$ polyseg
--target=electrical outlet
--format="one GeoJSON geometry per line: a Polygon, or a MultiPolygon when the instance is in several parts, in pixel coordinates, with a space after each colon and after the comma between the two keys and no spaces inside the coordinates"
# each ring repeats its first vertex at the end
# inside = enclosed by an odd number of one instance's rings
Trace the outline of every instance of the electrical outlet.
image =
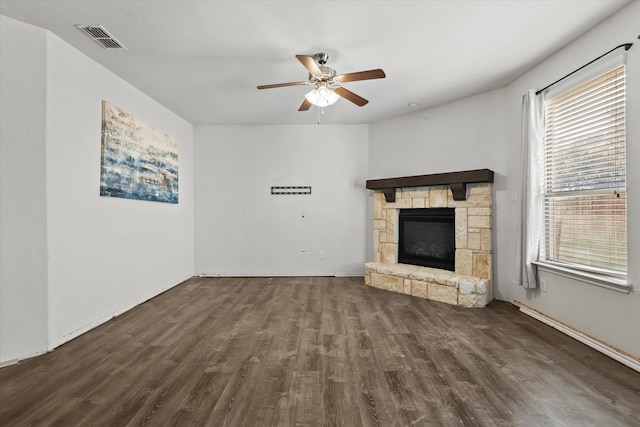
{"type": "Polygon", "coordinates": [[[547,292],[547,283],[546,279],[541,279],[540,282],[540,290],[543,292],[547,292]]]}
{"type": "Polygon", "coordinates": [[[307,251],[301,251],[301,259],[303,260],[307,260],[307,251]]]}
{"type": "Polygon", "coordinates": [[[326,258],[325,253],[324,251],[320,251],[319,253],[319,257],[320,259],[324,259],[326,258]]]}

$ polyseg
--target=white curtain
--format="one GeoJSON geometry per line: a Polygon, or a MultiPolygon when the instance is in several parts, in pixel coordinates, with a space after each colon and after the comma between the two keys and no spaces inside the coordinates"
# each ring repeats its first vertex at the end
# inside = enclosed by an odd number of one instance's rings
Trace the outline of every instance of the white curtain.
{"type": "Polygon", "coordinates": [[[522,195],[521,199],[522,207],[520,262],[520,281],[522,286],[526,288],[537,288],[537,269],[533,262],[539,260],[542,232],[542,197],[544,125],[543,96],[535,94],[536,90],[529,90],[527,95],[525,95],[522,110],[522,148],[523,152],[522,177],[522,195]]]}

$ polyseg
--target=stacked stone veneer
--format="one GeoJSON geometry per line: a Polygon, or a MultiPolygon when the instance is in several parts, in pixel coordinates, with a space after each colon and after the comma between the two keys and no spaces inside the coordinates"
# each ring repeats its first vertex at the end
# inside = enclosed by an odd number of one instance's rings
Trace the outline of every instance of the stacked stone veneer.
{"type": "Polygon", "coordinates": [[[491,280],[492,262],[492,183],[467,184],[467,201],[455,201],[447,186],[413,187],[396,189],[396,202],[387,203],[381,190],[374,193],[374,227],[373,236],[374,261],[365,265],[365,281],[367,285],[437,301],[467,307],[484,307],[492,298],[491,280]],[[398,218],[400,209],[425,208],[435,208],[446,207],[455,208],[455,236],[456,240],[455,271],[416,266],[397,263],[398,241],[398,218]]]}

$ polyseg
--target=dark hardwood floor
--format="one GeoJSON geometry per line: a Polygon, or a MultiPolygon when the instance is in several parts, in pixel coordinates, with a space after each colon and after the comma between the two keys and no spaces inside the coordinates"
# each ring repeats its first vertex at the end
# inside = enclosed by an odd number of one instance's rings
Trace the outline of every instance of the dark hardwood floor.
{"type": "Polygon", "coordinates": [[[367,287],[361,278],[193,278],[49,353],[0,370],[0,425],[119,426],[131,425],[190,426],[304,426],[327,425],[358,426],[640,426],[640,374],[537,321],[522,314],[512,304],[495,301],[483,309],[465,309],[367,287]]]}

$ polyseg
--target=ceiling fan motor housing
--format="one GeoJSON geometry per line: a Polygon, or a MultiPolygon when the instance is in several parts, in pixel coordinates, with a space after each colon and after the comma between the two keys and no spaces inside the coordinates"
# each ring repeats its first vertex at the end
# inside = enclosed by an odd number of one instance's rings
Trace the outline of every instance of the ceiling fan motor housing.
{"type": "Polygon", "coordinates": [[[319,66],[320,70],[321,70],[323,75],[323,79],[326,78],[331,78],[335,76],[336,75],[336,71],[332,68],[327,66],[319,66]]]}

